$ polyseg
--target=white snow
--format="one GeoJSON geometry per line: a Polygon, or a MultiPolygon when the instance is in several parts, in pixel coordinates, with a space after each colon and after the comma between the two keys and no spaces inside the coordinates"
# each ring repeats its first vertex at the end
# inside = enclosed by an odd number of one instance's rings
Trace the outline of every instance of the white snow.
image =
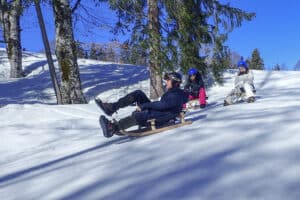
{"type": "MultiPolygon", "coordinates": [[[[285,199],[300,199],[300,138],[299,134],[300,106],[300,73],[289,71],[254,71],[257,94],[257,102],[250,104],[245,103],[226,107],[222,107],[223,99],[233,86],[234,72],[226,73],[224,86],[214,86],[208,90],[210,107],[188,113],[186,118],[193,119],[193,124],[142,138],[134,138],[114,136],[108,139],[103,137],[98,122],[98,117],[102,112],[92,100],[97,96],[106,101],[112,102],[135,89],[142,89],[148,94],[148,71],[146,67],[108,63],[89,60],[79,60],[83,89],[89,103],[85,105],[56,105],[45,57],[44,55],[25,52],[23,63],[27,77],[19,79],[9,79],[9,68],[4,49],[0,49],[0,179],[0,200],[27,199],[129,199],[193,199],[202,200],[247,199],[251,200],[264,199],[280,200],[285,199]]],[[[118,119],[131,113],[135,107],[128,107],[119,111],[114,117],[118,119]]]]}

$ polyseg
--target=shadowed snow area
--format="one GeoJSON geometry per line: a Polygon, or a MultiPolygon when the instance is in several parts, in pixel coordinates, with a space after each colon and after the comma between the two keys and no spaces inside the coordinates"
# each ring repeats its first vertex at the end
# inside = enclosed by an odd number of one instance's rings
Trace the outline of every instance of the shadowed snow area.
{"type": "MultiPolygon", "coordinates": [[[[251,104],[245,103],[223,107],[224,97],[232,90],[235,70],[228,71],[225,75],[225,85],[208,88],[208,108],[188,112],[186,118],[193,120],[193,124],[146,137],[136,138],[114,136],[108,139],[103,137],[98,121],[99,115],[103,113],[92,100],[97,96],[105,101],[112,102],[132,91],[140,89],[149,94],[149,73],[147,67],[100,62],[91,60],[79,60],[83,90],[90,103],[83,105],[56,105],[45,55],[25,52],[23,65],[26,77],[19,79],[8,79],[9,67],[2,48],[0,55],[0,198],[4,200],[27,199],[84,199],[123,199],[127,200],[138,199],[178,199],[213,200],[236,199],[263,200],[267,199],[278,200],[286,199],[298,200],[300,196],[300,138],[299,134],[300,108],[300,73],[289,71],[254,71],[257,101],[251,104]]],[[[112,117],[119,119],[131,113],[136,108],[131,106],[122,109],[112,117]]]]}

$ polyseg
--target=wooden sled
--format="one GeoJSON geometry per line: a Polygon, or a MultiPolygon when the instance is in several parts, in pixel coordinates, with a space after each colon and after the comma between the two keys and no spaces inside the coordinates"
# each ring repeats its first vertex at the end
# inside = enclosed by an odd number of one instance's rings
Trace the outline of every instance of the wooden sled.
{"type": "Polygon", "coordinates": [[[155,119],[151,119],[146,122],[150,122],[150,126],[137,129],[138,130],[133,130],[129,131],[121,130],[119,134],[116,135],[124,135],[136,137],[139,137],[151,135],[157,133],[163,132],[164,131],[169,130],[183,126],[190,124],[192,124],[192,121],[190,120],[185,120],[184,117],[184,112],[180,113],[180,121],[181,122],[170,125],[168,125],[161,127],[157,128],[155,124],[155,119]]]}

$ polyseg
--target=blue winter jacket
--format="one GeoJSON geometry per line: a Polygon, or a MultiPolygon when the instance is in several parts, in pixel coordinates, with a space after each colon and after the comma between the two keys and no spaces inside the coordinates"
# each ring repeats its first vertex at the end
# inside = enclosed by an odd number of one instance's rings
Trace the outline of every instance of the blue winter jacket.
{"type": "Polygon", "coordinates": [[[142,111],[141,112],[137,112],[134,114],[137,121],[140,125],[146,125],[148,119],[156,119],[157,124],[162,124],[178,116],[182,109],[183,104],[188,102],[188,94],[179,88],[171,88],[161,97],[160,101],[150,102],[145,103],[141,105],[140,106],[140,107],[142,111]]]}

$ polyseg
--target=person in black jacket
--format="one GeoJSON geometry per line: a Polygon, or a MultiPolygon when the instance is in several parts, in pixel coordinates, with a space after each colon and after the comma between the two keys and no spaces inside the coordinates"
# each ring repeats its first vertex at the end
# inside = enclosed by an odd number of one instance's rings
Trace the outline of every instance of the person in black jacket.
{"type": "Polygon", "coordinates": [[[203,81],[201,75],[197,69],[193,68],[190,68],[188,72],[188,79],[186,84],[183,89],[189,93],[189,100],[199,99],[200,108],[204,108],[206,105],[206,92],[203,81]]]}
{"type": "Polygon", "coordinates": [[[177,117],[182,110],[182,106],[188,101],[188,94],[179,88],[182,81],[182,78],[180,74],[175,72],[165,74],[164,79],[166,82],[167,92],[161,97],[160,101],[151,102],[143,91],[139,90],[132,92],[121,98],[115,103],[104,103],[99,99],[95,99],[96,104],[108,115],[110,116],[116,111],[120,108],[125,107],[134,103],[137,103],[137,107],[136,111],[129,116],[114,122],[109,121],[105,116],[101,115],[100,120],[101,127],[103,131],[104,136],[108,138],[113,136],[114,133],[118,133],[118,131],[123,130],[136,125],[147,126],[147,120],[152,119],[156,119],[156,124],[161,125],[177,117]]]}

